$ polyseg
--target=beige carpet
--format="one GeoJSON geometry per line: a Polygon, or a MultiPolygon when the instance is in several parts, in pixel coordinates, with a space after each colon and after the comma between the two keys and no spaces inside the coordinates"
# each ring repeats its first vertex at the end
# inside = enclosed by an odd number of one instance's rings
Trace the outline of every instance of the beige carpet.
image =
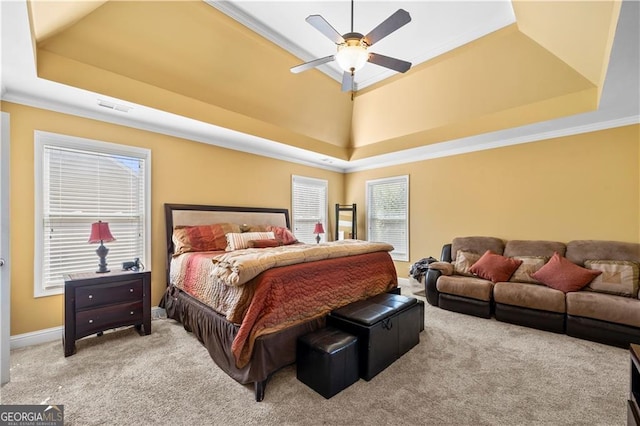
{"type": "Polygon", "coordinates": [[[293,366],[280,370],[268,383],[264,402],[255,403],[252,386],[242,386],[216,368],[202,345],[173,320],[154,320],[151,336],[141,337],[129,328],[78,341],[76,355],[65,359],[60,341],[16,350],[11,353],[11,382],[1,389],[1,403],[6,404],[64,404],[66,423],[81,425],[137,425],[324,424],[370,425],[394,424],[507,425],[533,424],[556,425],[623,425],[626,421],[626,400],[629,384],[629,351],[560,335],[445,311],[426,305],[426,330],[420,336],[420,344],[368,383],[362,379],[328,401],[297,380],[293,366]]]}

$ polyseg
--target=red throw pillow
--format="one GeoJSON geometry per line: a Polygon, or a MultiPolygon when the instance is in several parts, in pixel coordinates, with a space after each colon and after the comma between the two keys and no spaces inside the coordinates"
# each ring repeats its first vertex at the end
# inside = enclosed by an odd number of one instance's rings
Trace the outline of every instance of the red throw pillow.
{"type": "Polygon", "coordinates": [[[225,250],[227,245],[226,234],[229,233],[240,232],[239,226],[231,223],[218,223],[216,224],[193,226],[176,226],[173,233],[172,240],[174,244],[174,255],[177,255],[188,252],[214,251],[225,250]]]}
{"type": "Polygon", "coordinates": [[[592,281],[596,276],[600,275],[603,271],[586,269],[575,264],[555,252],[549,261],[540,269],[531,275],[531,277],[541,282],[549,287],[562,291],[565,293],[580,290],[592,281]]]}
{"type": "Polygon", "coordinates": [[[496,254],[488,250],[480,257],[481,258],[470,267],[470,272],[484,279],[490,280],[494,283],[508,281],[511,276],[518,268],[522,263],[522,261],[496,254]]]}
{"type": "Polygon", "coordinates": [[[285,227],[281,227],[275,226],[269,225],[271,226],[266,226],[266,231],[270,231],[273,232],[276,238],[281,240],[284,245],[288,245],[293,244],[298,242],[298,241],[291,231],[285,227]]]}
{"type": "Polygon", "coordinates": [[[277,247],[283,245],[282,241],[278,239],[263,239],[259,240],[250,240],[248,243],[248,247],[253,248],[260,248],[277,247]]]}

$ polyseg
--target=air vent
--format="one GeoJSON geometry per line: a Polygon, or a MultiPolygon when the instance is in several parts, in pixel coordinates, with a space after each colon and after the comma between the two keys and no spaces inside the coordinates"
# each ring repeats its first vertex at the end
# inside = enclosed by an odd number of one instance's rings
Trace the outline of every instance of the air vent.
{"type": "Polygon", "coordinates": [[[100,99],[99,98],[97,102],[99,106],[121,112],[128,113],[132,108],[128,106],[120,104],[118,104],[108,101],[100,99]]]}

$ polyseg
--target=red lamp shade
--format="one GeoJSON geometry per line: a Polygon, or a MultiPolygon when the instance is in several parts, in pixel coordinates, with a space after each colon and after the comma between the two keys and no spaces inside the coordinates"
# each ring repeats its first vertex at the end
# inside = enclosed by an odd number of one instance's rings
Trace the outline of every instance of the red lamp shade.
{"type": "Polygon", "coordinates": [[[318,223],[314,225],[316,226],[315,227],[313,233],[316,234],[323,234],[324,232],[324,231],[322,223],[318,223]]]}
{"type": "Polygon", "coordinates": [[[88,243],[93,243],[110,242],[115,240],[110,231],[108,222],[99,221],[92,224],[91,233],[88,243]]]}

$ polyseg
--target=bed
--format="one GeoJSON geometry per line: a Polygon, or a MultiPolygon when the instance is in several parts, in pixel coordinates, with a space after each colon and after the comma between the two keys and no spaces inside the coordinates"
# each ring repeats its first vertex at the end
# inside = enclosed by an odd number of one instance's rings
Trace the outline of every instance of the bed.
{"type": "Polygon", "coordinates": [[[256,402],[263,399],[268,378],[277,370],[295,362],[297,337],[325,326],[325,316],[332,310],[352,302],[385,292],[397,292],[397,275],[389,252],[393,247],[382,243],[370,243],[354,240],[310,245],[291,241],[288,209],[172,204],[165,204],[167,255],[167,288],[160,305],[166,309],[168,317],[178,321],[205,346],[214,362],[233,379],[242,384],[253,384],[256,402]],[[203,229],[215,233],[215,249],[210,245],[198,245],[196,239],[189,240],[191,245],[183,244],[185,232],[199,236],[203,229]],[[220,244],[220,238],[227,244],[224,250],[220,244]]]}

